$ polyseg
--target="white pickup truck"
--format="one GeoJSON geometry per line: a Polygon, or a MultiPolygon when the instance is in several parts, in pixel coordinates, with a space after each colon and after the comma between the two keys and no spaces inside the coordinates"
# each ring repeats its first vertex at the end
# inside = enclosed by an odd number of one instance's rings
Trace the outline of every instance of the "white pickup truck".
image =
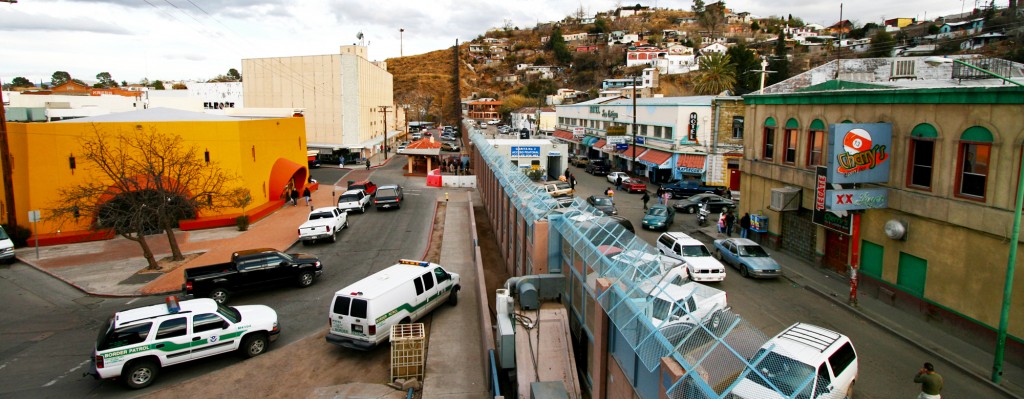
{"type": "Polygon", "coordinates": [[[371,197],[362,190],[355,189],[357,190],[349,190],[344,192],[338,199],[337,209],[346,212],[350,212],[358,209],[360,213],[365,213],[370,204],[371,197]]]}
{"type": "Polygon", "coordinates": [[[729,310],[725,291],[694,282],[678,285],[662,282],[649,293],[647,311],[654,326],[660,329],[677,324],[686,324],[695,325],[699,323],[704,324],[713,331],[723,328],[726,315],[725,311],[729,310]]]}
{"type": "Polygon", "coordinates": [[[335,243],[338,234],[343,229],[348,227],[347,216],[346,212],[335,207],[324,207],[316,209],[309,213],[307,221],[300,225],[298,229],[299,238],[303,245],[308,245],[316,240],[326,238],[335,243]]]}

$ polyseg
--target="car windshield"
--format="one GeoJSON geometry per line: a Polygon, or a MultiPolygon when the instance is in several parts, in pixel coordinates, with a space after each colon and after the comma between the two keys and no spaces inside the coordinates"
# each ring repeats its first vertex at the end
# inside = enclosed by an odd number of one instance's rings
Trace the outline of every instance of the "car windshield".
{"type": "Polygon", "coordinates": [[[233,323],[238,323],[242,320],[241,313],[237,309],[233,307],[229,307],[222,304],[217,304],[218,308],[217,313],[223,316],[229,320],[233,323]]]}
{"type": "Polygon", "coordinates": [[[665,208],[651,208],[648,213],[649,216],[666,216],[667,214],[667,209],[665,208]]]}
{"type": "MultiPolygon", "coordinates": [[[[761,373],[765,379],[752,371],[747,378],[758,384],[771,389],[773,384],[785,397],[792,397],[797,388],[804,387],[799,397],[805,398],[813,387],[814,368],[810,366],[775,352],[769,352],[763,360],[753,367],[761,373]]],[[[762,356],[765,350],[761,349],[754,358],[762,356]]]]}
{"type": "Polygon", "coordinates": [[[709,250],[703,245],[688,245],[682,247],[682,256],[691,257],[696,257],[711,256],[709,250]]]}
{"type": "Polygon", "coordinates": [[[3,228],[0,228],[0,240],[5,240],[10,238],[3,228]]]}
{"type": "Polygon", "coordinates": [[[355,202],[359,200],[359,196],[356,194],[350,194],[346,195],[342,195],[339,199],[339,202],[355,202]]]}
{"type": "Polygon", "coordinates": [[[597,206],[612,206],[613,204],[612,200],[608,198],[594,198],[593,200],[593,204],[597,206]]]}
{"type": "Polygon", "coordinates": [[[392,188],[386,188],[382,189],[378,189],[377,191],[377,195],[378,197],[382,197],[397,196],[397,192],[396,189],[392,188]]]}
{"type": "Polygon", "coordinates": [[[309,219],[310,220],[324,219],[328,219],[333,217],[333,214],[330,212],[318,212],[310,214],[309,219]]]}
{"type": "Polygon", "coordinates": [[[742,245],[737,247],[739,255],[745,257],[767,257],[769,256],[761,246],[755,245],[742,245]]]}

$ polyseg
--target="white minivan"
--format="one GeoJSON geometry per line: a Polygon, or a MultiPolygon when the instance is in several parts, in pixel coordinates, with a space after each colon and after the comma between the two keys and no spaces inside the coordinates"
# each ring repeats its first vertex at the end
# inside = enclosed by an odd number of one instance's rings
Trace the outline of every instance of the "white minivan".
{"type": "Polygon", "coordinates": [[[701,242],[682,232],[665,232],[657,239],[657,248],[661,254],[684,261],[687,265],[690,278],[694,281],[703,282],[719,282],[724,280],[726,275],[724,265],[714,258],[706,246],[701,242]]]}
{"type": "Polygon", "coordinates": [[[399,263],[371,275],[336,292],[329,310],[329,331],[326,337],[326,342],[353,349],[368,350],[388,339],[392,325],[400,323],[410,323],[417,320],[445,302],[453,306],[457,305],[457,294],[460,289],[460,275],[445,270],[438,264],[422,261],[402,259],[399,263]]]}
{"type": "Polygon", "coordinates": [[[740,375],[740,381],[732,391],[732,397],[750,399],[775,398],[803,398],[814,399],[837,398],[851,398],[859,369],[857,355],[852,343],[848,337],[840,333],[806,323],[796,323],[767,342],[751,359],[751,368],[740,375]]]}
{"type": "Polygon", "coordinates": [[[13,263],[16,259],[16,255],[14,247],[14,243],[10,237],[2,227],[0,227],[0,262],[9,263],[13,263]]]}

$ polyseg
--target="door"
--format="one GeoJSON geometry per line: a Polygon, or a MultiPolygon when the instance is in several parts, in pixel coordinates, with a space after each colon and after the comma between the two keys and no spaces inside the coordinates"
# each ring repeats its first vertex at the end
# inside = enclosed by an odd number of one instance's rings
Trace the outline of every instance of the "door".
{"type": "Polygon", "coordinates": [[[231,325],[224,319],[216,313],[204,313],[192,315],[191,355],[191,359],[199,358],[209,356],[234,350],[236,345],[237,336],[228,336],[227,328],[231,325]]]}
{"type": "Polygon", "coordinates": [[[823,265],[827,268],[844,275],[848,274],[848,257],[850,238],[843,234],[833,231],[829,229],[825,229],[826,233],[825,254],[823,261],[823,265]]]}
{"type": "Polygon", "coordinates": [[[184,362],[190,360],[191,344],[191,339],[187,331],[188,317],[178,317],[171,319],[167,319],[163,321],[158,325],[153,349],[159,351],[162,365],[169,365],[184,362]]]}
{"type": "Polygon", "coordinates": [[[416,293],[413,316],[414,320],[418,319],[428,312],[434,305],[431,301],[437,293],[435,281],[431,272],[426,272],[415,280],[414,282],[416,293]]]}
{"type": "Polygon", "coordinates": [[[729,172],[729,190],[740,190],[740,180],[741,174],[740,169],[730,167],[733,165],[730,165],[729,172]]]}

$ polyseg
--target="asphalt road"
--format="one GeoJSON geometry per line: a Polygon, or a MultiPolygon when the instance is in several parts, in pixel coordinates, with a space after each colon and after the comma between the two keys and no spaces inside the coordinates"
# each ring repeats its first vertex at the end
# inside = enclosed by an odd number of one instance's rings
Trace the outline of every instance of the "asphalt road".
{"type": "MultiPolygon", "coordinates": [[[[0,316],[0,398],[74,397],[130,398],[239,363],[241,358],[233,354],[220,355],[164,369],[155,383],[148,389],[133,391],[114,381],[98,381],[89,376],[84,376],[100,324],[118,310],[160,303],[164,297],[122,298],[104,298],[88,296],[23,264],[0,267],[0,298],[7,306],[0,316]]],[[[438,189],[423,186],[422,178],[409,179],[401,175],[404,162],[394,162],[376,170],[370,179],[378,184],[397,183],[405,188],[405,203],[401,209],[382,211],[372,208],[365,214],[350,214],[349,228],[341,233],[337,243],[317,243],[309,246],[295,245],[288,251],[309,253],[319,256],[325,266],[325,274],[313,285],[305,289],[286,286],[257,293],[241,293],[231,298],[230,305],[268,304],[278,312],[282,328],[281,337],[269,347],[272,352],[325,328],[328,308],[334,292],[366,276],[393,264],[400,258],[420,258],[425,251],[438,189]]],[[[322,183],[344,182],[343,170],[324,168],[313,170],[313,177],[322,183]]],[[[352,356],[377,356],[379,351],[363,354],[352,351],[352,356]]],[[[335,349],[325,344],[325,350],[335,349]]]]}

